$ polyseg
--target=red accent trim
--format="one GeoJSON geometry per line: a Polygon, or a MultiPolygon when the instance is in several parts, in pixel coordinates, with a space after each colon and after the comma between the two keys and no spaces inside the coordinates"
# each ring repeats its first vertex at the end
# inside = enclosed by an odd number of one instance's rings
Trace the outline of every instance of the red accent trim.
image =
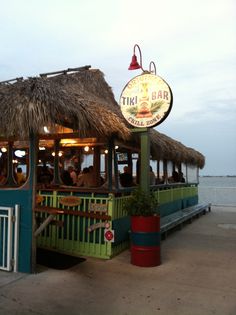
{"type": "Polygon", "coordinates": [[[131,264],[142,267],[150,267],[159,266],[161,263],[161,254],[160,247],[145,247],[131,246],[131,264]]]}
{"type": "Polygon", "coordinates": [[[131,219],[131,231],[134,232],[159,232],[160,230],[160,216],[146,216],[148,217],[140,216],[132,216],[131,219]]]}

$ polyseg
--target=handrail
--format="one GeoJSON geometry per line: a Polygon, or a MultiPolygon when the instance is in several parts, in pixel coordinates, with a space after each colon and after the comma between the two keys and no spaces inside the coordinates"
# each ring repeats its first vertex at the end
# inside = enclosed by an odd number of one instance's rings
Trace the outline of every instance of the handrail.
{"type": "Polygon", "coordinates": [[[55,215],[56,214],[67,214],[84,217],[96,219],[107,220],[111,220],[111,216],[107,215],[101,215],[96,213],[79,211],[80,210],[67,210],[60,208],[53,207],[40,205],[38,207],[37,205],[34,209],[35,212],[47,212],[47,213],[55,215]]]}

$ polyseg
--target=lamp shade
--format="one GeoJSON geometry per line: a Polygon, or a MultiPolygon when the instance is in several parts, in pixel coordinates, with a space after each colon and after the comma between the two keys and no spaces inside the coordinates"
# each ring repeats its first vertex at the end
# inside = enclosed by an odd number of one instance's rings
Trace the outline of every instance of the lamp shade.
{"type": "Polygon", "coordinates": [[[142,68],[137,61],[137,58],[135,54],[132,56],[132,60],[128,69],[129,70],[136,70],[142,68]]]}

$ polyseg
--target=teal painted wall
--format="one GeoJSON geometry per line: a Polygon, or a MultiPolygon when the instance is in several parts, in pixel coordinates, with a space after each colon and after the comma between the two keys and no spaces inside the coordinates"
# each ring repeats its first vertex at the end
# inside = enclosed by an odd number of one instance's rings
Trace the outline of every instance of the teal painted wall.
{"type": "Polygon", "coordinates": [[[35,261],[35,257],[32,257],[33,253],[32,246],[33,237],[32,233],[33,225],[33,212],[32,207],[34,203],[33,198],[35,194],[36,180],[36,169],[37,161],[38,143],[38,139],[35,135],[31,133],[30,135],[29,158],[29,173],[28,178],[25,184],[18,188],[6,188],[0,189],[0,205],[3,206],[14,207],[17,203],[20,207],[20,213],[19,236],[19,243],[18,266],[18,272],[31,273],[33,272],[33,261],[35,261]]]}
{"type": "Polygon", "coordinates": [[[161,217],[163,217],[171,214],[175,212],[191,206],[198,204],[198,196],[191,196],[193,197],[189,197],[181,199],[159,205],[159,209],[161,217]]]}
{"type": "Polygon", "coordinates": [[[0,190],[0,206],[13,207],[13,209],[16,204],[20,205],[20,217],[19,236],[19,240],[18,271],[21,272],[28,273],[32,272],[31,262],[32,242],[32,191],[28,190],[21,189],[16,189],[8,190],[10,189],[0,190]]]}
{"type": "Polygon", "coordinates": [[[129,240],[130,221],[130,217],[128,216],[126,216],[112,221],[112,228],[115,232],[115,237],[114,244],[112,245],[117,245],[123,242],[124,241],[129,240]]]}

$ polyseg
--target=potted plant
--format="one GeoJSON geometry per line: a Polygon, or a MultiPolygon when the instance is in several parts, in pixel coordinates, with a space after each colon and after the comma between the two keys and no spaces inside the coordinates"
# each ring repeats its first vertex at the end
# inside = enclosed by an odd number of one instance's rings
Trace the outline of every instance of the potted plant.
{"type": "Polygon", "coordinates": [[[144,191],[140,188],[134,190],[124,203],[124,208],[131,217],[131,263],[138,266],[148,267],[160,265],[160,217],[158,209],[158,201],[156,197],[153,192],[148,192],[144,191]]]}

